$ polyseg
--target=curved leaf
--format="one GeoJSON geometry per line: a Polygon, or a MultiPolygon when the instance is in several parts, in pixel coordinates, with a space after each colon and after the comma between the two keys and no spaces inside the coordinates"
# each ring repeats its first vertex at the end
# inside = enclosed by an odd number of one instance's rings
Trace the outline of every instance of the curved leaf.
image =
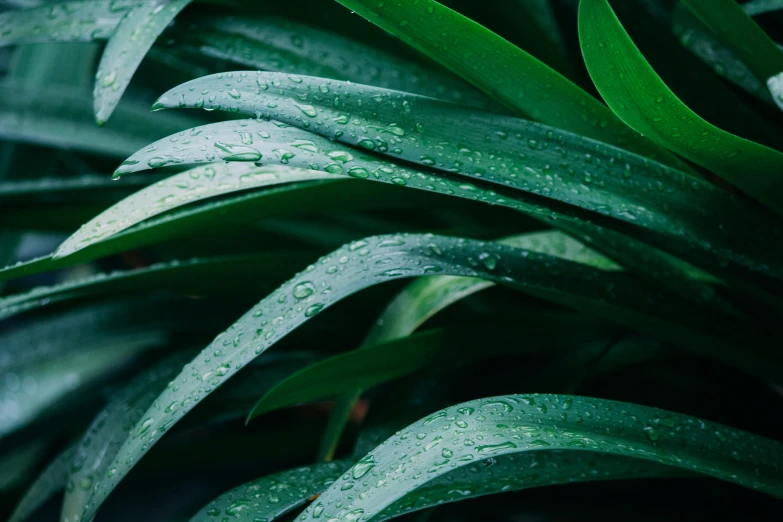
{"type": "Polygon", "coordinates": [[[762,81],[729,49],[720,42],[711,32],[682,2],[677,2],[673,14],[672,29],[684,47],[693,53],[709,66],[718,74],[763,101],[770,103],[770,93],[762,81]]]}
{"type": "Polygon", "coordinates": [[[751,16],[754,16],[777,10],[783,9],[783,0],[751,0],[741,5],[741,7],[745,13],[751,16]]]}
{"type": "Polygon", "coordinates": [[[77,446],[73,445],[64,450],[53,460],[47,466],[27,489],[17,504],[7,522],[22,522],[27,519],[48,500],[64,487],[75,451],[77,446]]]}
{"type": "Polygon", "coordinates": [[[324,77],[404,91],[442,99],[469,106],[481,108],[498,107],[491,99],[460,79],[435,67],[424,65],[392,55],[368,45],[352,40],[342,35],[289,20],[271,16],[262,18],[210,17],[206,19],[199,17],[180,30],[175,28],[172,35],[178,47],[188,49],[210,57],[227,60],[256,69],[324,77]]]}
{"type": "MultiPolygon", "coordinates": [[[[146,188],[121,201],[92,219],[66,240],[55,252],[55,257],[64,257],[98,242],[145,220],[181,206],[222,194],[288,183],[321,180],[342,179],[335,174],[281,165],[256,166],[251,162],[231,162],[224,164],[213,163],[207,166],[198,167],[170,177],[146,188]]],[[[253,143],[253,132],[249,130],[241,139],[253,143]]],[[[154,158],[146,162],[155,164],[154,158]]],[[[222,136],[217,134],[215,140],[222,136]]]]}
{"type": "Polygon", "coordinates": [[[169,239],[201,233],[206,229],[212,229],[297,212],[303,207],[314,212],[329,210],[335,208],[355,210],[370,208],[415,208],[432,204],[426,194],[412,193],[398,189],[380,187],[374,184],[351,183],[347,180],[301,183],[260,191],[173,212],[151,219],[68,256],[55,258],[49,255],[0,269],[0,281],[62,268],[142,246],[153,244],[169,239]]]}
{"type": "Polygon", "coordinates": [[[90,115],[90,99],[80,91],[63,86],[50,86],[45,88],[23,84],[3,83],[0,87],[0,138],[54,147],[68,148],[112,156],[124,156],[165,134],[171,134],[181,129],[199,124],[198,120],[182,117],[159,119],[137,104],[128,104],[120,108],[114,122],[103,129],[97,129],[90,115]]]}
{"type": "Polygon", "coordinates": [[[652,142],[632,132],[604,105],[555,71],[517,47],[480,25],[433,0],[422,2],[378,2],[374,0],[336,0],[341,4],[382,28],[453,71],[516,112],[538,121],[582,135],[610,143],[680,168],[687,168],[680,160],[652,142]]]}
{"type": "Polygon", "coordinates": [[[488,458],[495,459],[504,455],[518,456],[557,450],[598,452],[671,466],[717,478],[780,497],[783,491],[779,478],[783,464],[783,445],[779,442],[697,418],[634,404],[572,396],[544,395],[510,395],[472,401],[444,409],[417,422],[402,431],[362,459],[325,492],[301,515],[301,521],[320,518],[342,520],[370,519],[418,488],[454,470],[488,458]],[[344,491],[350,483],[352,496],[346,498],[344,491]]]}
{"type": "Polygon", "coordinates": [[[268,290],[290,273],[290,265],[304,265],[311,257],[305,253],[284,253],[214,257],[203,259],[176,260],[131,270],[102,273],[50,286],[37,287],[29,291],[0,298],[0,320],[25,312],[67,300],[132,294],[148,291],[172,291],[193,294],[227,294],[231,295],[254,294],[268,290]]]}
{"type": "Polygon", "coordinates": [[[683,0],[684,4],[723,42],[763,81],[783,71],[783,52],[775,43],[750,17],[735,0],[683,0]]]}
{"type": "MultiPolygon", "coordinates": [[[[351,145],[447,172],[516,190],[519,197],[544,204],[563,213],[552,199],[667,236],[667,248],[689,242],[688,248],[715,250],[730,240],[744,243],[735,247],[745,255],[769,256],[769,216],[712,184],[619,149],[589,139],[529,121],[474,110],[432,99],[389,90],[315,78],[294,78],[275,73],[241,72],[214,75],[190,81],[163,94],[153,108],[195,107],[236,112],[281,121],[351,145]],[[750,239],[747,232],[757,227],[764,229],[763,237],[750,239]],[[756,225],[729,225],[728,219],[755,221],[756,225]],[[452,130],[459,125],[461,131],[457,140],[452,130]],[[695,238],[705,240],[704,245],[693,245],[695,238]]],[[[118,175],[133,172],[164,161],[179,161],[197,146],[195,141],[187,147],[178,146],[173,154],[138,153],[117,171],[118,175]]],[[[202,147],[189,154],[204,162],[230,156],[218,146],[238,143],[238,128],[232,141],[211,139],[211,129],[228,129],[237,122],[226,122],[223,127],[207,126],[208,132],[198,145],[202,147]]],[[[278,131],[273,138],[285,141],[287,131],[278,131]]],[[[322,140],[310,138],[320,150],[322,140]]],[[[411,183],[397,175],[398,183],[411,183]]],[[[314,163],[326,169],[322,160],[314,163]]],[[[162,140],[153,146],[163,148],[162,140]]]]}
{"type": "Polygon", "coordinates": [[[52,3],[28,9],[8,11],[0,13],[0,46],[48,42],[89,42],[110,37],[123,17],[133,8],[143,2],[143,0],[78,0],[52,3]]]}
{"type": "Polygon", "coordinates": [[[714,127],[687,108],[667,87],[644,59],[625,31],[606,0],[583,0],[579,8],[579,34],[586,65],[595,84],[613,111],[633,128],[687,158],[706,167],[753,197],[778,214],[783,214],[783,175],[783,154],[767,147],[745,140],[714,127]]]}
{"type": "MultiPolygon", "coordinates": [[[[641,331],[655,332],[660,338],[672,338],[694,350],[705,349],[711,357],[729,360],[762,373],[777,372],[774,361],[756,360],[757,354],[748,351],[736,352],[721,339],[710,338],[679,324],[685,317],[691,324],[710,320],[699,315],[702,311],[658,290],[651,292],[623,274],[601,271],[554,258],[498,244],[427,235],[379,236],[355,242],[322,258],[263,300],[217,338],[183,370],[159,396],[125,442],[111,465],[117,472],[95,484],[92,495],[80,519],[90,519],[99,506],[133,466],[167,430],[210,393],[290,331],[343,298],[362,289],[385,281],[434,273],[484,278],[501,282],[529,293],[641,331]]],[[[712,335],[736,336],[739,326],[728,318],[710,323],[712,335]]]]}
{"type": "Polygon", "coordinates": [[[139,65],[157,38],[171,21],[189,4],[192,0],[154,0],[134,6],[122,19],[109,40],[98,67],[94,91],[94,109],[96,122],[101,126],[109,119],[139,65]]]}
{"type": "Polygon", "coordinates": [[[227,516],[240,521],[266,520],[270,522],[298,507],[304,505],[309,498],[318,494],[334,482],[339,476],[354,464],[350,461],[336,461],[297,468],[269,475],[249,482],[227,492],[212,501],[191,518],[191,522],[213,522],[218,516],[227,516]]]}
{"type": "Polygon", "coordinates": [[[366,389],[430,367],[447,370],[468,364],[478,359],[502,354],[543,353],[554,353],[574,347],[576,342],[583,343],[593,340],[604,343],[612,329],[582,318],[558,318],[554,322],[538,318],[525,325],[525,343],[509,343],[503,332],[475,326],[450,330],[437,330],[381,342],[322,360],[288,377],[260,398],[248,415],[247,420],[277,409],[326,397],[334,394],[349,392],[352,398],[366,389]],[[480,352],[475,349],[479,343],[484,347],[480,352]]]}
{"type": "MultiPolygon", "coordinates": [[[[494,286],[494,282],[473,278],[442,276],[420,278],[411,283],[388,304],[363,342],[362,347],[368,347],[410,335],[431,317],[452,304],[481,290],[494,286]]],[[[606,270],[623,270],[619,266],[570,237],[557,231],[550,231],[519,235],[499,242],[606,270]]],[[[341,435],[356,402],[363,393],[363,389],[355,389],[341,395],[337,398],[320,445],[319,458],[327,461],[332,459],[341,435]]]]}
{"type": "MultiPolygon", "coordinates": [[[[607,455],[580,455],[575,452],[531,452],[533,453],[510,457],[500,456],[490,465],[477,465],[461,467],[421,487],[380,513],[375,520],[382,521],[430,507],[460,500],[536,487],[585,481],[659,477],[675,474],[670,468],[636,460],[607,455]]],[[[271,475],[246,483],[225,493],[211,502],[191,518],[189,522],[210,522],[224,514],[239,522],[252,522],[260,519],[271,522],[320,493],[337,480],[353,463],[348,460],[308,466],[271,475]],[[277,495],[278,489],[285,495],[277,495]],[[280,500],[271,501],[273,496],[280,500]]],[[[312,504],[314,512],[325,512],[325,506],[318,498],[312,504]]]]}

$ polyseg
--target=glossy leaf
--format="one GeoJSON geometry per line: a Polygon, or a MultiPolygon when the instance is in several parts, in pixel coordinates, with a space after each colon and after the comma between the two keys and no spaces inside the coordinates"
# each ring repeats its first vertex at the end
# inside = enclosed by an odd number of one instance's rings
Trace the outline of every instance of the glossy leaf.
{"type": "Polygon", "coordinates": [[[509,455],[525,455],[556,450],[599,452],[682,468],[777,496],[783,496],[779,475],[783,467],[781,443],[745,432],[689,416],[633,404],[581,397],[550,395],[510,395],[472,401],[441,410],[411,425],[363,458],[303,513],[302,520],[318,519],[355,520],[361,517],[370,519],[424,484],[454,470],[486,459],[509,455]],[[342,489],[353,483],[351,499],[343,497],[342,489]]]}
{"type": "MultiPolygon", "coordinates": [[[[194,168],[161,181],[128,197],[100,214],[84,225],[57,249],[54,257],[64,257],[116,234],[150,218],[179,207],[223,194],[295,182],[341,179],[336,174],[280,165],[257,166],[251,162],[231,162],[224,164],[215,163],[194,168]]],[[[245,142],[253,140],[252,132],[247,132],[242,138],[245,142]]],[[[156,165],[154,158],[146,162],[156,165]]],[[[214,139],[221,138],[219,133],[214,139]]]]}
{"type": "Polygon", "coordinates": [[[225,493],[209,503],[190,519],[191,522],[213,522],[216,517],[225,516],[241,521],[266,520],[270,522],[303,505],[312,497],[324,490],[354,464],[350,461],[338,461],[296,468],[269,475],[244,484],[225,493]]]}
{"type": "Polygon", "coordinates": [[[552,126],[619,146],[678,167],[684,167],[678,159],[650,141],[631,132],[604,105],[556,72],[524,51],[475,22],[433,0],[413,3],[393,2],[377,2],[373,0],[336,0],[343,5],[402,40],[467,80],[517,113],[552,126]]]}
{"type": "MultiPolygon", "coordinates": [[[[441,276],[419,278],[411,283],[389,303],[365,338],[361,348],[365,348],[408,336],[434,315],[454,303],[471,295],[494,285],[491,281],[473,278],[441,276]]],[[[607,270],[623,270],[619,266],[569,236],[556,231],[527,234],[505,239],[501,243],[607,270]]],[[[319,456],[321,460],[331,460],[351,411],[364,390],[359,388],[344,393],[337,398],[322,441],[319,456]]]]}
{"type": "Polygon", "coordinates": [[[629,125],[645,135],[687,158],[706,167],[753,197],[778,214],[783,214],[783,176],[783,154],[725,132],[709,124],[685,106],[657,76],[628,36],[606,0],[585,0],[580,3],[579,12],[580,41],[588,70],[599,91],[612,109],[629,125]]]}
{"type": "Polygon", "coordinates": [[[270,16],[262,18],[211,17],[206,20],[198,17],[182,29],[175,29],[172,35],[178,47],[189,49],[212,58],[223,59],[256,69],[330,78],[409,92],[479,108],[497,108],[496,104],[485,95],[458,78],[433,66],[422,65],[411,60],[404,59],[338,34],[290,20],[270,16]]]}
{"type": "Polygon", "coordinates": [[[126,89],[137,68],[157,38],[171,21],[189,4],[192,0],[154,0],[136,6],[129,10],[122,19],[109,40],[100,62],[96,76],[94,95],[94,110],[97,123],[101,126],[108,120],[126,89]]]}
{"type": "MultiPolygon", "coordinates": [[[[680,342],[694,350],[706,349],[708,356],[731,360],[735,363],[765,373],[776,371],[774,362],[754,360],[758,355],[747,351],[738,353],[719,339],[707,337],[679,324],[684,318],[693,325],[710,319],[696,316],[702,312],[664,292],[651,292],[623,274],[601,271],[523,250],[490,243],[427,235],[398,235],[377,237],[355,242],[322,258],[263,300],[205,348],[159,396],[126,440],[111,465],[117,472],[95,484],[93,492],[80,518],[91,518],[102,502],[134,465],[167,430],[205,397],[290,331],[345,297],[375,284],[402,278],[433,274],[469,276],[494,280],[605,319],[680,342]],[[495,260],[487,266],[487,259],[495,260]]],[[[728,330],[725,335],[737,335],[737,325],[722,317],[719,326],[728,330]]],[[[711,321],[712,335],[718,333],[711,321]]]]}
{"type": "MultiPolygon", "coordinates": [[[[596,480],[610,480],[667,476],[674,474],[670,468],[610,455],[581,455],[576,452],[551,451],[500,457],[490,466],[484,465],[465,466],[425,484],[420,488],[395,503],[377,516],[376,520],[385,520],[430,507],[466,499],[542,486],[596,480]]],[[[192,518],[190,522],[211,522],[214,518],[225,514],[240,522],[252,522],[261,519],[271,522],[316,496],[338,479],[353,463],[348,460],[308,466],[271,475],[246,483],[225,493],[211,502],[192,518]]],[[[323,503],[317,498],[312,501],[313,511],[326,512],[323,503]]]]}
{"type": "MultiPolygon", "coordinates": [[[[387,90],[316,78],[290,77],[274,73],[235,72],[209,76],[188,82],[162,95],[153,108],[195,107],[245,113],[284,122],[347,144],[442,171],[517,190],[516,194],[534,203],[539,201],[563,213],[552,199],[688,243],[695,238],[715,237],[708,245],[688,247],[715,250],[722,243],[736,239],[746,244],[738,248],[747,253],[750,249],[747,224],[729,232],[727,218],[751,219],[768,228],[769,217],[714,185],[621,150],[579,136],[520,119],[472,110],[437,100],[387,90]],[[454,126],[461,126],[460,139],[454,139],[454,126]],[[725,211],[727,204],[737,208],[736,212],[725,211]]],[[[222,127],[211,126],[187,147],[166,145],[160,141],[153,152],[134,154],[116,173],[123,174],[146,168],[145,164],[186,160],[190,156],[201,162],[230,157],[231,153],[218,148],[226,144],[240,147],[238,122],[225,122],[222,127]],[[236,128],[232,142],[225,133],[212,137],[212,129],[228,130],[232,125],[236,128]]],[[[765,257],[772,252],[759,237],[755,248],[765,257]]],[[[390,173],[393,182],[411,186],[412,180],[390,173]]],[[[326,143],[310,137],[319,151],[326,143]]],[[[295,152],[299,162],[302,153],[289,146],[282,150],[295,152]]],[[[542,214],[529,204],[524,211],[542,214]]],[[[285,133],[264,131],[282,139],[285,133]]],[[[314,161],[322,169],[329,167],[321,161],[314,161]]],[[[262,152],[256,148],[254,158],[262,152]]],[[[345,170],[353,165],[346,161],[345,170]]]]}

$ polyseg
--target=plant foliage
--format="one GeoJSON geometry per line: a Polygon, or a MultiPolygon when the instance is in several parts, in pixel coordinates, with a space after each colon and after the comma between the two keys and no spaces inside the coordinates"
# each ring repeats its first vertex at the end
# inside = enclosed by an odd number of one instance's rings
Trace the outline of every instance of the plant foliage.
{"type": "Polygon", "coordinates": [[[0,502],[9,521],[172,520],[217,521],[545,520],[670,519],[675,511],[689,520],[779,520],[783,488],[782,359],[783,267],[783,3],[772,0],[497,0],[288,0],[3,0],[0,7],[0,502]]]}

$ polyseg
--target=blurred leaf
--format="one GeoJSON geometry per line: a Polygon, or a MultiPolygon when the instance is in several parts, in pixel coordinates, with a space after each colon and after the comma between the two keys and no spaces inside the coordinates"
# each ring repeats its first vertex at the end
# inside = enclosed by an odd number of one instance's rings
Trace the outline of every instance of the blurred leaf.
{"type": "Polygon", "coordinates": [[[769,78],[783,71],[783,52],[774,42],[752,19],[735,0],[681,0],[700,20],[749,67],[760,80],[765,81],[769,78]]]}
{"type": "Polygon", "coordinates": [[[90,99],[85,93],[63,86],[32,87],[28,85],[2,84],[0,88],[0,138],[4,139],[53,147],[68,148],[112,156],[125,156],[164,134],[170,134],[182,129],[199,124],[198,120],[179,117],[160,119],[137,104],[124,104],[119,110],[114,123],[102,129],[96,127],[90,116],[90,99]]]}
{"type": "Polygon", "coordinates": [[[7,522],[22,522],[27,519],[48,500],[56,494],[65,484],[76,446],[70,446],[60,453],[56,458],[52,460],[27,489],[15,507],[13,512],[7,522]]]}
{"type": "Polygon", "coordinates": [[[628,124],[645,135],[689,159],[706,167],[763,203],[778,214],[783,214],[783,208],[780,203],[783,199],[783,154],[767,147],[745,140],[714,127],[687,108],[664,84],[641,55],[625,31],[606,0],[585,0],[580,3],[579,14],[580,40],[588,69],[593,80],[611,108],[628,124]]]}
{"type": "Polygon", "coordinates": [[[156,264],[133,270],[99,273],[89,277],[72,280],[52,286],[38,287],[29,291],[0,298],[0,319],[5,319],[17,314],[75,299],[98,298],[167,290],[192,295],[207,294],[252,295],[270,290],[290,273],[292,266],[304,266],[313,257],[305,252],[297,253],[276,253],[256,255],[228,256],[199,259],[179,260],[156,264]]]}
{"type": "Polygon", "coordinates": [[[157,0],[135,5],[124,16],[109,40],[100,62],[96,76],[94,94],[94,109],[96,122],[102,126],[110,117],[142,60],[157,38],[171,21],[189,4],[192,0],[157,0]]]}
{"type": "Polygon", "coordinates": [[[741,5],[741,7],[745,13],[751,16],[754,16],[781,9],[783,9],[783,0],[751,0],[741,5]]]}

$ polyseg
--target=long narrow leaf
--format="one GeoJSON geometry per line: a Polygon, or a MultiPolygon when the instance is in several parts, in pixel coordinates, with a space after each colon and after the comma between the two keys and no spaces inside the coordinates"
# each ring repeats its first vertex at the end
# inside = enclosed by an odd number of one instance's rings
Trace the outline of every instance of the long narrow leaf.
{"type": "Polygon", "coordinates": [[[170,22],[189,4],[192,0],[154,0],[133,7],[124,17],[110,38],[98,67],[94,92],[94,110],[97,123],[101,126],[108,120],[128,85],[137,68],[157,38],[170,22]]]}
{"type": "Polygon", "coordinates": [[[411,425],[362,459],[303,513],[300,520],[325,519],[352,520],[371,519],[398,500],[457,468],[468,466],[485,459],[509,455],[519,456],[555,450],[604,453],[676,467],[713,477],[780,497],[783,493],[779,478],[783,464],[783,443],[689,416],[633,404],[591,398],[551,395],[511,395],[472,401],[441,410],[411,425]],[[352,496],[346,499],[343,491],[350,486],[352,496]]]}
{"type": "Polygon", "coordinates": [[[753,197],[778,214],[783,214],[783,175],[783,153],[743,139],[716,128],[691,111],[668,89],[641,55],[625,31],[606,0],[585,0],[580,3],[579,12],[580,40],[588,70],[599,91],[612,109],[631,127],[687,158],[706,167],[753,197]]]}
{"type": "Polygon", "coordinates": [[[167,430],[210,393],[290,331],[345,297],[375,284],[402,278],[434,274],[479,277],[497,281],[602,318],[679,342],[694,350],[707,348],[708,356],[730,360],[734,363],[762,373],[777,371],[774,363],[746,350],[738,352],[719,339],[707,338],[702,334],[678,324],[687,316],[688,323],[709,321],[714,336],[716,324],[728,329],[727,336],[736,335],[738,326],[723,318],[719,321],[696,316],[700,311],[661,291],[651,292],[623,274],[601,271],[534,253],[497,244],[427,235],[378,236],[355,242],[319,260],[258,304],[221,335],[185,368],[159,396],[123,444],[111,467],[118,469],[112,477],[106,477],[96,484],[80,518],[91,518],[102,502],[136,463],[167,430]],[[481,260],[495,258],[489,266],[481,260]]]}
{"type": "Polygon", "coordinates": [[[433,0],[418,2],[378,2],[374,0],[336,0],[343,5],[404,41],[461,76],[516,112],[547,124],[616,145],[681,168],[684,164],[675,157],[650,141],[631,132],[600,102],[547,66],[512,44],[480,25],[433,0]]]}

